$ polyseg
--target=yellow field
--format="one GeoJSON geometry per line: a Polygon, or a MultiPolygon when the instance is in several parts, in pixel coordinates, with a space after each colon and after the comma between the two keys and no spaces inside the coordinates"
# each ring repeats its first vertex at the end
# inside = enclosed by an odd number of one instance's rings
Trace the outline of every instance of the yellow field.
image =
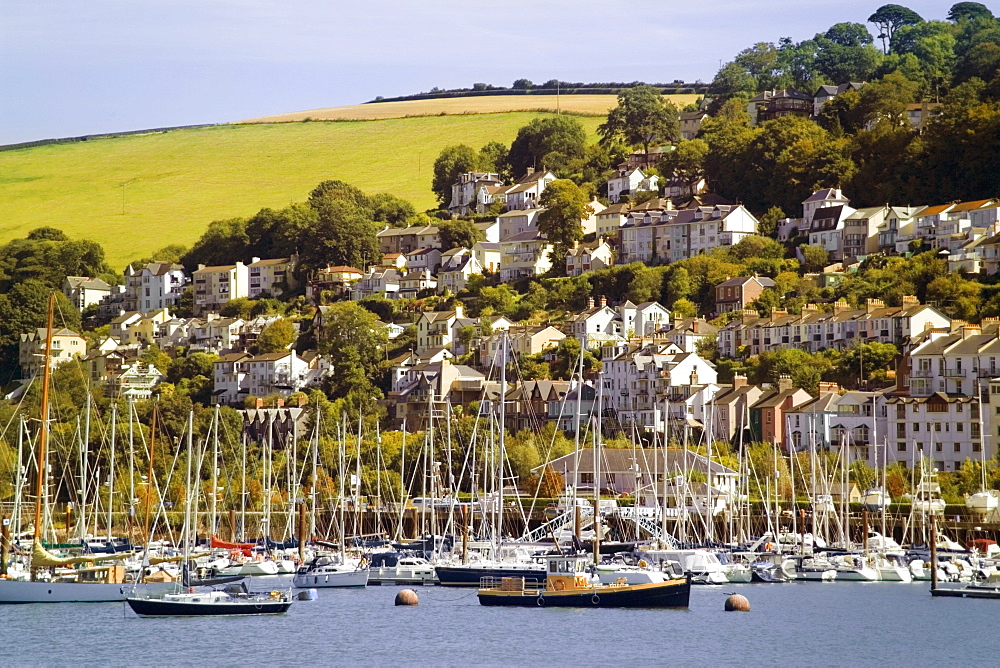
{"type": "MultiPolygon", "coordinates": [[[[414,100],[346,106],[287,113],[245,120],[238,123],[266,123],[302,121],[307,119],[318,120],[375,120],[421,116],[478,114],[523,111],[561,111],[573,114],[603,116],[616,105],[617,99],[615,95],[501,95],[497,96],[477,96],[423,100],[414,100]]],[[[700,96],[693,94],[665,96],[680,108],[696,101],[700,96]]]]}

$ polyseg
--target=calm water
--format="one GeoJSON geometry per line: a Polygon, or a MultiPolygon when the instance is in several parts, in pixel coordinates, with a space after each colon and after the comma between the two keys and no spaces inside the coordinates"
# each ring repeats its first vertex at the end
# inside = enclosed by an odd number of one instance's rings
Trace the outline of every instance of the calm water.
{"type": "MultiPolygon", "coordinates": [[[[610,610],[510,609],[480,607],[473,592],[450,588],[418,587],[419,607],[393,607],[396,586],[353,591],[319,590],[319,601],[296,602],[285,617],[141,619],[119,604],[46,604],[0,607],[0,665],[209,665],[213,666],[282,665],[578,665],[682,665],[877,666],[973,665],[996,660],[996,620],[1000,612],[1000,601],[931,598],[926,583],[792,583],[694,587],[690,610],[610,610]],[[727,591],[746,594],[753,608],[749,614],[722,612],[727,591]]],[[[258,579],[255,590],[273,586],[258,579]]]]}

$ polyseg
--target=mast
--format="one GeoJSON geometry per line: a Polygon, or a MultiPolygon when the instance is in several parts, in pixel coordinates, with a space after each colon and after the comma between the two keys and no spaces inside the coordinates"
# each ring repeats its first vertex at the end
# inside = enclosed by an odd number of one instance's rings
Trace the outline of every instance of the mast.
{"type": "Polygon", "coordinates": [[[157,407],[154,403],[152,414],[151,423],[151,428],[148,457],[147,498],[144,527],[144,536],[147,542],[145,552],[148,556],[149,548],[149,543],[152,542],[151,527],[151,514],[153,502],[154,485],[153,476],[153,466],[155,450],[155,444],[157,421],[157,407]]]}
{"type": "Polygon", "coordinates": [[[594,436],[594,474],[595,478],[594,495],[594,528],[593,553],[595,565],[599,565],[601,560],[600,553],[601,534],[600,513],[601,465],[601,411],[602,389],[602,372],[597,373],[597,390],[594,436]]]}
{"type": "MultiPolygon", "coordinates": [[[[501,542],[503,526],[504,492],[504,463],[506,458],[505,445],[505,409],[507,388],[506,369],[506,363],[509,353],[509,345],[508,334],[505,329],[503,336],[501,348],[502,352],[501,363],[501,380],[499,400],[499,451],[497,459],[498,483],[498,506],[496,534],[497,544],[497,555],[499,555],[499,549],[501,542]]],[[[579,442],[579,435],[577,434],[577,445],[579,442]]],[[[579,416],[577,416],[577,424],[579,424],[579,416]]]]}
{"type": "MultiPolygon", "coordinates": [[[[49,384],[51,377],[50,361],[53,335],[53,321],[54,315],[55,293],[51,292],[49,297],[47,319],[47,329],[44,360],[41,417],[41,423],[37,464],[36,497],[34,519],[33,542],[40,544],[42,532],[42,501],[45,493],[47,470],[47,455],[49,404],[49,384]]],[[[31,572],[33,581],[38,569],[32,567],[31,572]]]]}
{"type": "Polygon", "coordinates": [[[86,518],[88,497],[88,480],[89,456],[88,456],[90,437],[91,417],[91,396],[88,390],[86,402],[86,410],[84,432],[80,455],[81,459],[80,482],[80,508],[77,514],[78,519],[79,535],[82,538],[86,533],[87,522],[86,518]]]}
{"type": "Polygon", "coordinates": [[[573,480],[572,501],[574,509],[577,505],[577,491],[579,484],[580,437],[580,429],[582,406],[582,393],[584,356],[583,339],[580,340],[581,348],[578,362],[577,383],[577,399],[576,410],[574,418],[574,463],[573,480]]]}
{"type": "Polygon", "coordinates": [[[211,488],[212,492],[210,506],[210,525],[209,536],[215,536],[217,529],[217,511],[218,483],[218,457],[219,453],[218,432],[218,426],[220,414],[220,408],[217,404],[215,412],[213,426],[213,457],[211,481],[211,488]]]}
{"type": "Polygon", "coordinates": [[[184,558],[182,572],[186,572],[190,556],[191,538],[191,526],[192,520],[191,516],[192,504],[192,469],[193,447],[193,410],[189,412],[187,443],[187,452],[185,509],[183,552],[184,558]]]}
{"type": "Polygon", "coordinates": [[[134,424],[133,420],[134,410],[134,405],[131,397],[128,398],[129,421],[128,454],[129,488],[128,523],[130,532],[134,526],[135,516],[135,490],[134,473],[135,469],[134,452],[134,424]]]}
{"type": "Polygon", "coordinates": [[[111,425],[110,446],[109,470],[108,481],[107,536],[110,542],[113,537],[113,505],[115,477],[115,455],[116,433],[117,407],[117,403],[112,403],[111,425]]]}
{"type": "Polygon", "coordinates": [[[241,474],[241,504],[240,535],[241,542],[246,540],[245,530],[246,524],[246,510],[247,488],[246,480],[247,458],[247,437],[245,431],[241,434],[242,451],[241,474]]]}
{"type": "Polygon", "coordinates": [[[399,517],[396,533],[396,539],[401,541],[403,533],[403,527],[407,498],[405,471],[406,439],[407,433],[406,420],[404,416],[402,427],[402,440],[401,451],[400,474],[400,495],[398,507],[399,517]]]}

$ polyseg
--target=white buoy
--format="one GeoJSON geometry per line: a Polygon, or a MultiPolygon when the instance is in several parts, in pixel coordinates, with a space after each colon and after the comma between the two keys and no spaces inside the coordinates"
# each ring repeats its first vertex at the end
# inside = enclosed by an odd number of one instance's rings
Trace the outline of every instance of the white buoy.
{"type": "Polygon", "coordinates": [[[318,599],[318,593],[316,589],[308,589],[300,590],[297,595],[298,600],[303,601],[309,601],[318,599]]]}

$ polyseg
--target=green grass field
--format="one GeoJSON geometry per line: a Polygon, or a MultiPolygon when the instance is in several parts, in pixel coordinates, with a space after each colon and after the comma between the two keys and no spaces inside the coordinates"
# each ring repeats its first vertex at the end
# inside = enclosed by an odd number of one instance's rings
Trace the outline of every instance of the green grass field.
{"type": "MultiPolygon", "coordinates": [[[[325,179],[340,179],[371,193],[387,191],[409,200],[420,210],[436,205],[430,187],[433,162],[443,147],[463,142],[477,148],[492,139],[509,143],[519,128],[543,113],[519,112],[515,113],[452,115],[372,121],[231,125],[49,145],[0,153],[0,243],[22,236],[39,225],[62,228],[71,238],[89,238],[102,243],[114,268],[173,243],[190,245],[212,220],[248,216],[265,207],[279,208],[306,199],[311,189],[325,179]]],[[[580,121],[593,136],[601,117],[579,117],[580,121]]]]}

